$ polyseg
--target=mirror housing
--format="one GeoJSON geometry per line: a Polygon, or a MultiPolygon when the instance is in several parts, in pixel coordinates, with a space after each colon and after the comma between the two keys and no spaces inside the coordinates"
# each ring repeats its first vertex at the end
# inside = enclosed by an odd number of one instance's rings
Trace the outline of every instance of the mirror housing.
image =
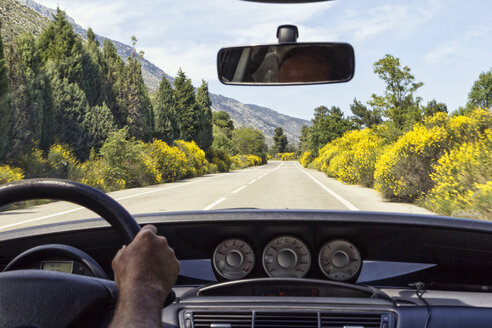
{"type": "Polygon", "coordinates": [[[288,85],[311,84],[337,83],[350,81],[353,77],[355,69],[355,57],[353,47],[347,43],[307,43],[285,42],[284,43],[265,45],[258,45],[224,48],[219,51],[217,59],[218,75],[220,81],[225,84],[244,85],[288,85]]]}

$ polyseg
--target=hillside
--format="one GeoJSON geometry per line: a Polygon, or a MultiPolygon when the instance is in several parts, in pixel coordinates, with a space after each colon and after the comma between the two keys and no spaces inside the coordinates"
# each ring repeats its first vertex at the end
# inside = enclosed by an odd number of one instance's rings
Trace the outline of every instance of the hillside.
{"type": "MultiPolygon", "coordinates": [[[[213,110],[223,110],[229,113],[237,126],[247,126],[259,129],[266,135],[268,143],[271,144],[274,128],[282,126],[290,142],[297,143],[301,128],[305,124],[310,125],[309,121],[284,115],[271,109],[250,104],[244,104],[234,99],[220,95],[210,94],[213,110]]],[[[45,7],[31,0],[0,0],[2,27],[2,36],[7,44],[14,36],[26,30],[36,35],[40,33],[56,10],[45,7]]],[[[146,85],[150,92],[156,91],[164,74],[172,82],[173,78],[148,60],[141,58],[142,74],[146,85]]],[[[124,60],[131,55],[132,47],[128,45],[111,39],[119,54],[124,60]]],[[[87,31],[75,22],[71,17],[67,16],[68,21],[73,25],[75,32],[85,39],[87,31]]],[[[96,38],[102,46],[105,37],[96,34],[96,38]]]]}

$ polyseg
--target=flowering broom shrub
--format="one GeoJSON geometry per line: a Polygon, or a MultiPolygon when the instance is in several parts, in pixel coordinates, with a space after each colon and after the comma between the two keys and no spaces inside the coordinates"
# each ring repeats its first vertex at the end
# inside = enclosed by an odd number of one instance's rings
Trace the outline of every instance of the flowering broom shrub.
{"type": "Polygon", "coordinates": [[[8,165],[3,165],[1,166],[0,167],[0,185],[3,184],[16,181],[23,180],[24,176],[22,169],[14,167],[12,167],[8,165]]]}
{"type": "Polygon", "coordinates": [[[176,140],[174,143],[176,147],[184,153],[186,158],[185,169],[186,167],[186,177],[191,177],[200,176],[207,173],[209,164],[205,156],[205,152],[197,146],[194,141],[188,142],[181,140],[176,140]]]}
{"type": "Polygon", "coordinates": [[[314,159],[312,152],[308,151],[306,152],[305,152],[299,157],[299,161],[302,166],[306,168],[314,159]]]}
{"type": "Polygon", "coordinates": [[[483,136],[475,142],[470,142],[462,144],[459,148],[454,149],[440,158],[434,168],[431,176],[434,186],[429,192],[426,198],[425,205],[430,209],[441,214],[458,216],[463,215],[486,219],[492,219],[492,130],[486,130],[483,136]]]}
{"type": "Polygon", "coordinates": [[[375,179],[375,186],[386,198],[412,202],[422,197],[427,192],[434,187],[434,182],[431,178],[432,169],[441,156],[467,142],[473,142],[482,136],[486,128],[492,127],[492,114],[489,110],[477,109],[468,116],[460,116],[450,117],[443,113],[437,114],[427,119],[421,124],[416,124],[413,129],[401,137],[392,145],[382,153],[376,164],[375,179]]]}

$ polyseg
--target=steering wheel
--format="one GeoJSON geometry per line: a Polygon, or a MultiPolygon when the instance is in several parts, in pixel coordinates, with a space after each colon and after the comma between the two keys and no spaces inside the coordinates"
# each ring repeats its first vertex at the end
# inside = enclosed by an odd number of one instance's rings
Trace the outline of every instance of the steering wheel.
{"type": "MultiPolygon", "coordinates": [[[[117,288],[113,281],[96,278],[64,273],[40,270],[20,270],[0,273],[0,327],[16,327],[24,325],[35,325],[41,327],[97,327],[109,324],[111,311],[114,307],[117,297],[117,288]]],[[[11,183],[0,186],[0,207],[15,202],[33,199],[54,199],[68,201],[85,207],[100,215],[119,233],[125,244],[130,243],[141,228],[133,217],[120,204],[104,193],[91,187],[71,181],[56,179],[31,179],[11,183]]]]}

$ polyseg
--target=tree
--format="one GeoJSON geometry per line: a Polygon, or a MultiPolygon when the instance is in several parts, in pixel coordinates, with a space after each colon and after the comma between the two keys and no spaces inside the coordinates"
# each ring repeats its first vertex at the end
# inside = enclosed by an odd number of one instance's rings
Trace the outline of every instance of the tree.
{"type": "Polygon", "coordinates": [[[274,145],[273,150],[274,148],[275,153],[282,153],[286,152],[286,148],[288,144],[288,140],[286,136],[284,134],[282,127],[277,127],[274,132],[273,141],[274,139],[274,145]]]}
{"type": "Polygon", "coordinates": [[[212,117],[212,108],[211,110],[212,102],[210,99],[208,88],[208,84],[202,79],[202,84],[197,90],[196,96],[196,100],[200,113],[199,125],[197,135],[195,140],[199,147],[203,149],[208,149],[212,144],[213,140],[212,117]]]}
{"type": "Polygon", "coordinates": [[[164,141],[169,144],[179,137],[179,129],[178,131],[176,116],[174,108],[174,92],[171,84],[167,78],[163,76],[155,97],[153,105],[155,126],[154,127],[154,137],[164,141]]]}
{"type": "Polygon", "coordinates": [[[442,112],[446,113],[448,112],[447,105],[443,103],[439,103],[434,99],[427,103],[427,105],[422,107],[422,114],[425,116],[432,116],[437,113],[442,112]]]}
{"type": "Polygon", "coordinates": [[[405,128],[409,129],[417,121],[421,118],[420,106],[421,98],[419,97],[415,98],[414,94],[419,88],[423,86],[423,82],[416,82],[414,77],[410,72],[410,68],[406,66],[402,67],[399,59],[388,54],[374,64],[374,71],[386,84],[384,96],[380,96],[373,94],[368,104],[372,106],[374,110],[382,112],[390,121],[397,130],[401,131],[405,128]]]}
{"type": "Polygon", "coordinates": [[[126,124],[128,113],[128,109],[125,96],[125,65],[112,42],[106,39],[103,46],[103,72],[105,76],[105,96],[106,102],[112,113],[116,124],[119,129],[123,128],[126,124]]]}
{"type": "MultiPolygon", "coordinates": [[[[8,150],[10,143],[10,133],[12,129],[12,114],[11,109],[9,103],[9,84],[8,71],[4,56],[4,52],[2,39],[0,34],[0,161],[4,158],[8,150]]],[[[0,30],[1,28],[1,21],[0,23],[0,30]]]]}
{"type": "Polygon", "coordinates": [[[318,150],[329,142],[343,135],[347,131],[354,129],[353,122],[349,119],[344,117],[343,113],[339,107],[333,106],[329,109],[325,106],[322,106],[315,108],[314,117],[312,120],[313,124],[309,129],[309,149],[315,154],[317,154],[318,150]]]}
{"type": "Polygon", "coordinates": [[[235,146],[239,153],[240,154],[251,154],[256,155],[262,158],[264,164],[266,162],[266,158],[268,147],[265,141],[265,137],[261,131],[256,129],[246,127],[242,127],[233,131],[233,137],[232,139],[235,146]]]}
{"type": "Polygon", "coordinates": [[[103,68],[104,64],[102,54],[99,48],[99,44],[93,31],[90,27],[87,32],[87,44],[82,54],[82,58],[83,78],[81,87],[85,91],[89,106],[101,105],[105,100],[105,89],[103,75],[103,68]]]}
{"type": "Polygon", "coordinates": [[[478,80],[475,81],[468,95],[468,100],[467,107],[472,109],[476,107],[485,108],[491,108],[492,104],[492,68],[487,72],[482,72],[479,76],[478,80]]]}
{"type": "Polygon", "coordinates": [[[190,79],[186,77],[185,73],[180,68],[174,81],[175,109],[180,134],[179,138],[186,141],[191,141],[196,135],[199,128],[200,122],[199,108],[196,102],[194,87],[193,86],[190,79]]]}
{"type": "Polygon", "coordinates": [[[234,128],[234,123],[227,112],[223,111],[212,112],[213,132],[213,141],[212,146],[218,150],[222,150],[226,152],[231,156],[235,155],[237,154],[237,150],[232,140],[232,135],[234,128]]]}
{"type": "Polygon", "coordinates": [[[83,124],[86,131],[88,132],[87,137],[87,146],[89,149],[92,148],[98,149],[103,145],[105,141],[108,137],[115,129],[114,119],[112,114],[109,108],[108,108],[104,102],[102,106],[96,106],[91,108],[87,113],[84,119],[83,124]]]}
{"type": "Polygon", "coordinates": [[[81,38],[75,33],[71,24],[66,20],[65,13],[57,8],[57,14],[53,17],[53,21],[49,23],[37,39],[37,43],[42,62],[46,65],[51,66],[52,72],[58,74],[60,79],[67,79],[67,83],[75,83],[81,86],[84,84],[83,65],[82,57],[84,52],[81,38]]]}
{"type": "Polygon", "coordinates": [[[350,109],[354,115],[353,120],[358,128],[371,127],[371,126],[380,124],[383,122],[381,114],[377,109],[369,110],[365,105],[360,102],[355,98],[354,99],[353,104],[350,105],[350,109]]]}
{"type": "Polygon", "coordinates": [[[125,98],[128,111],[128,115],[126,121],[129,127],[129,131],[130,137],[134,137],[141,140],[149,141],[151,140],[154,128],[154,119],[152,107],[148,92],[143,80],[140,62],[139,61],[144,54],[141,52],[137,54],[135,47],[136,43],[136,39],[133,35],[132,39],[133,49],[132,56],[128,58],[128,64],[126,67],[126,77],[124,87],[125,98]]]}
{"type": "Polygon", "coordinates": [[[51,124],[54,126],[53,133],[54,140],[58,140],[61,143],[65,143],[72,146],[78,158],[86,159],[89,154],[90,147],[88,147],[87,132],[85,128],[84,122],[88,108],[87,100],[83,91],[77,84],[69,82],[68,78],[62,79],[55,74],[51,73],[53,77],[50,82],[52,90],[54,119],[51,124]]]}
{"type": "Polygon", "coordinates": [[[32,34],[26,32],[18,36],[14,43],[7,48],[9,67],[9,77],[12,97],[11,102],[11,108],[13,115],[12,121],[13,125],[10,148],[8,154],[10,159],[30,151],[34,148],[39,148],[42,134],[43,120],[45,108],[43,96],[43,89],[45,82],[42,75],[40,65],[40,58],[35,44],[35,40],[32,34]]]}
{"type": "Polygon", "coordinates": [[[213,125],[217,126],[218,128],[223,129],[228,137],[231,138],[232,136],[232,132],[234,129],[234,123],[229,114],[225,111],[218,111],[212,113],[212,119],[213,125]]]}
{"type": "Polygon", "coordinates": [[[307,151],[309,151],[309,128],[307,125],[303,125],[301,128],[301,136],[299,137],[298,154],[299,155],[307,151]]]}

